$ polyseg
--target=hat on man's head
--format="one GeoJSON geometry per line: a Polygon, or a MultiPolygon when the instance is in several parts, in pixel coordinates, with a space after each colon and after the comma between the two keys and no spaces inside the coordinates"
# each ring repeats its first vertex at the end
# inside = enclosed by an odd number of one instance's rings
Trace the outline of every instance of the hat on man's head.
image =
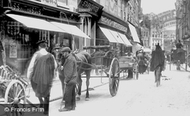
{"type": "Polygon", "coordinates": [[[47,45],[47,41],[45,40],[40,40],[35,44],[40,45],[42,43],[46,43],[47,45]]]}
{"type": "Polygon", "coordinates": [[[68,47],[62,47],[64,48],[60,48],[60,52],[70,52],[72,50],[68,47]]]}
{"type": "Polygon", "coordinates": [[[58,44],[56,44],[54,48],[55,49],[60,49],[60,45],[58,44]]]}
{"type": "Polygon", "coordinates": [[[158,47],[160,46],[158,42],[155,46],[158,47]]]}
{"type": "Polygon", "coordinates": [[[156,47],[157,50],[161,49],[161,45],[160,47],[159,42],[156,46],[156,47]]]}

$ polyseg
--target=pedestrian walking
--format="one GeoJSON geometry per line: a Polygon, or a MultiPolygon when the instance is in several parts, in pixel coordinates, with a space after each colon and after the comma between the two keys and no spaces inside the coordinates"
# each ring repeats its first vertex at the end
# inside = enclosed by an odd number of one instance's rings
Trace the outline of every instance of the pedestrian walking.
{"type": "Polygon", "coordinates": [[[65,101],[65,105],[64,108],[61,104],[61,108],[59,110],[60,112],[65,111],[75,110],[76,105],[75,94],[75,89],[77,82],[77,63],[75,58],[71,52],[70,54],[71,50],[69,47],[64,47],[60,49],[60,51],[62,54],[61,68],[62,66],[61,71],[62,75],[60,79],[62,83],[62,87],[64,87],[66,84],[65,91],[65,92],[63,96],[65,101]]]}
{"type": "Polygon", "coordinates": [[[160,85],[160,78],[162,74],[160,73],[164,70],[165,62],[165,57],[164,53],[161,48],[159,44],[157,44],[156,47],[155,51],[152,52],[152,55],[150,65],[150,71],[154,71],[155,77],[155,81],[157,84],[157,86],[160,85]]]}
{"type": "Polygon", "coordinates": [[[37,98],[38,96],[38,98],[40,102],[40,107],[43,107],[44,109],[44,114],[48,114],[49,106],[50,91],[52,86],[53,78],[55,77],[55,73],[57,65],[57,64],[54,57],[51,53],[47,52],[46,47],[47,49],[47,42],[42,40],[42,41],[37,42],[37,43],[39,50],[34,53],[34,55],[33,55],[27,70],[27,78],[29,78],[31,83],[32,88],[34,91],[37,98]]]}

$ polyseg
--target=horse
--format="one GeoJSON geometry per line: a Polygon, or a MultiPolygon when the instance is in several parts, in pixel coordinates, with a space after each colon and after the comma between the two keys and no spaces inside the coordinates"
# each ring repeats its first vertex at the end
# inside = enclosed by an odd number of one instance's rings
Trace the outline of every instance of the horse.
{"type": "MultiPolygon", "coordinates": [[[[88,101],[89,99],[89,92],[90,76],[92,65],[91,66],[92,62],[91,63],[92,58],[91,56],[88,52],[84,51],[80,51],[82,52],[73,52],[71,53],[75,58],[77,62],[77,74],[78,76],[76,90],[77,90],[76,93],[77,95],[76,96],[77,100],[80,100],[81,93],[82,81],[82,76],[81,76],[84,72],[86,76],[86,95],[85,100],[88,101]]],[[[64,80],[63,71],[59,71],[59,77],[62,83],[63,99],[64,101],[64,95],[65,89],[64,80]]],[[[61,59],[63,60],[59,60],[59,63],[57,64],[64,64],[64,60],[66,59],[61,59]]],[[[59,55],[59,59],[60,58],[62,57],[60,53],[59,55]]]]}

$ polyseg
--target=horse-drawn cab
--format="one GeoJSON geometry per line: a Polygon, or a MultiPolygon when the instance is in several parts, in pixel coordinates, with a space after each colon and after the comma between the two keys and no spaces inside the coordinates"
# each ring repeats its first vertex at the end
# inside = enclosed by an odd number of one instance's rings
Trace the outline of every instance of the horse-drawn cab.
{"type": "Polygon", "coordinates": [[[101,46],[95,46],[83,47],[83,49],[90,50],[94,50],[94,51],[91,55],[91,61],[92,69],[95,69],[96,75],[94,76],[98,76],[100,72],[101,77],[104,76],[110,77],[109,78],[109,86],[110,94],[113,96],[115,96],[117,93],[119,85],[120,75],[120,69],[118,57],[118,50],[116,49],[111,49],[111,46],[109,45],[105,45],[101,46]],[[104,74],[106,75],[103,75],[104,74]]]}
{"type": "Polygon", "coordinates": [[[120,56],[119,61],[120,66],[120,70],[123,74],[124,79],[125,77],[129,79],[134,77],[134,75],[137,80],[138,78],[138,76],[137,65],[135,61],[135,59],[131,53],[128,53],[124,56],[120,56]],[[126,72],[127,75],[125,75],[126,72]]]}
{"type": "Polygon", "coordinates": [[[100,72],[102,73],[102,71],[103,70],[103,72],[109,72],[103,69],[108,69],[109,69],[110,64],[111,64],[113,58],[116,57],[117,57],[117,52],[116,50],[112,50],[110,45],[104,45],[102,46],[95,46],[83,47],[83,49],[87,50],[91,49],[89,50],[94,50],[94,51],[91,55],[92,59],[91,57],[92,64],[94,64],[96,68],[96,74],[98,74],[100,72]],[[100,68],[101,70],[101,71],[97,72],[100,68]],[[108,68],[106,68],[107,66],[108,68]]]}

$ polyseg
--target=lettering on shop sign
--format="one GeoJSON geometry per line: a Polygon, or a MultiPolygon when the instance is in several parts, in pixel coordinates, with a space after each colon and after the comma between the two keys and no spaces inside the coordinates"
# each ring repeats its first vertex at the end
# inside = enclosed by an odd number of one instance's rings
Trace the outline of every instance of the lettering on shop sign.
{"type": "Polygon", "coordinates": [[[41,14],[41,9],[35,7],[27,6],[22,4],[16,3],[15,4],[13,1],[12,6],[13,9],[25,12],[35,14],[41,14]]]}
{"type": "Polygon", "coordinates": [[[112,20],[107,18],[103,16],[102,15],[99,21],[99,23],[100,23],[113,27],[122,31],[127,32],[127,28],[124,26],[114,21],[112,21],[112,20]]]}
{"type": "Polygon", "coordinates": [[[89,12],[95,15],[98,15],[98,13],[100,9],[100,7],[95,5],[96,4],[94,4],[87,0],[81,0],[81,2],[79,4],[78,12],[89,12]]]}
{"type": "Polygon", "coordinates": [[[81,8],[77,10],[80,12],[91,12],[91,9],[87,9],[81,8]]]}
{"type": "Polygon", "coordinates": [[[57,7],[57,1],[55,0],[41,0],[41,3],[51,6],[57,7]]]}

